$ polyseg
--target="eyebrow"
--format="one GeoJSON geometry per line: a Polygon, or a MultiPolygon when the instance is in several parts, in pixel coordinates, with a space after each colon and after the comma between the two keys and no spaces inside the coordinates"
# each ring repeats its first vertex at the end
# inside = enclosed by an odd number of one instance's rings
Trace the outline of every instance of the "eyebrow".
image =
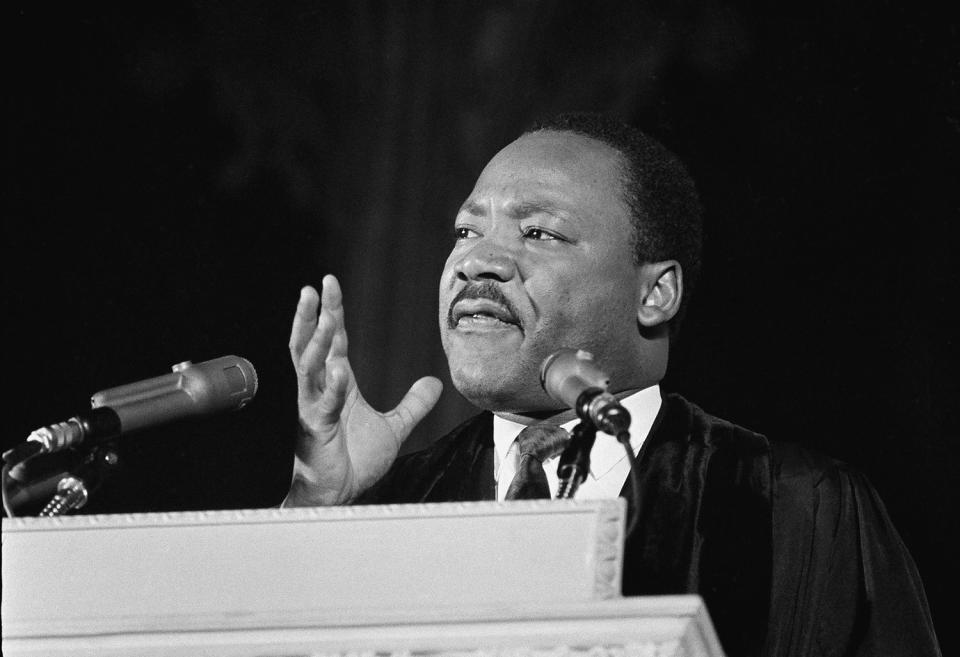
{"type": "MultiPolygon", "coordinates": [[[[522,201],[509,203],[505,209],[505,213],[512,219],[520,220],[535,214],[543,213],[553,215],[559,217],[566,217],[568,214],[556,205],[547,201],[541,200],[535,201],[522,201]]],[[[486,215],[486,210],[485,206],[472,200],[468,200],[461,207],[460,211],[475,216],[482,216],[486,215]]]]}

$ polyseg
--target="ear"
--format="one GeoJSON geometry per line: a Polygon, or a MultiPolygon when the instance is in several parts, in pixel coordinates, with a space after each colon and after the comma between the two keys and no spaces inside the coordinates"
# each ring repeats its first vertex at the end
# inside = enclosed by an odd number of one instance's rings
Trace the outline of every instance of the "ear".
{"type": "Polygon", "coordinates": [[[647,263],[640,266],[638,275],[640,287],[639,303],[637,314],[639,324],[644,327],[651,328],[662,325],[670,321],[678,313],[682,297],[682,270],[680,265],[675,259],[661,262],[647,263]]]}

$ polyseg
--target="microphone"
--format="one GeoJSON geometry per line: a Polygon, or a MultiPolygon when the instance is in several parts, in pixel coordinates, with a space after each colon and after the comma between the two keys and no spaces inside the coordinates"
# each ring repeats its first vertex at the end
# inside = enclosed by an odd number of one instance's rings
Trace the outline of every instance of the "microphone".
{"type": "Polygon", "coordinates": [[[3,454],[3,461],[12,466],[36,455],[58,451],[81,444],[96,444],[117,436],[187,418],[243,408],[255,396],[258,386],[257,374],[249,360],[231,355],[195,364],[188,360],[173,366],[172,373],[104,390],[94,394],[91,399],[92,409],[64,421],[35,430],[24,442],[3,454]]]}
{"type": "Polygon", "coordinates": [[[581,420],[592,423],[597,429],[615,437],[628,432],[630,424],[630,414],[607,389],[609,378],[595,361],[593,355],[586,351],[565,348],[557,351],[549,356],[543,361],[540,371],[541,385],[550,397],[576,411],[581,420]]]}

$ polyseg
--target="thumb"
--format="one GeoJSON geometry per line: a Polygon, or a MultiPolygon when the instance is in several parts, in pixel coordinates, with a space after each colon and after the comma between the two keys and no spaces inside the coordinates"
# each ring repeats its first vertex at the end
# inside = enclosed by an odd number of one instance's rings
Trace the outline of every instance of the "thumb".
{"type": "Polygon", "coordinates": [[[435,377],[428,376],[420,379],[415,382],[391,414],[399,424],[397,433],[405,438],[436,404],[440,397],[443,387],[441,381],[435,377]]]}

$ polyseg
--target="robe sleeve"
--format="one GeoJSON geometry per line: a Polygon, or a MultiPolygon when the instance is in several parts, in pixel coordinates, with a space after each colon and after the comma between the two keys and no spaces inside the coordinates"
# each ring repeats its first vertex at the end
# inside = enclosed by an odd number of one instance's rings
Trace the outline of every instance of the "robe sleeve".
{"type": "Polygon", "coordinates": [[[765,654],[781,656],[936,656],[940,653],[923,587],[916,566],[892,523],[879,496],[864,474],[835,461],[788,446],[774,451],[773,486],[773,569],[770,619],[765,654]]]}

